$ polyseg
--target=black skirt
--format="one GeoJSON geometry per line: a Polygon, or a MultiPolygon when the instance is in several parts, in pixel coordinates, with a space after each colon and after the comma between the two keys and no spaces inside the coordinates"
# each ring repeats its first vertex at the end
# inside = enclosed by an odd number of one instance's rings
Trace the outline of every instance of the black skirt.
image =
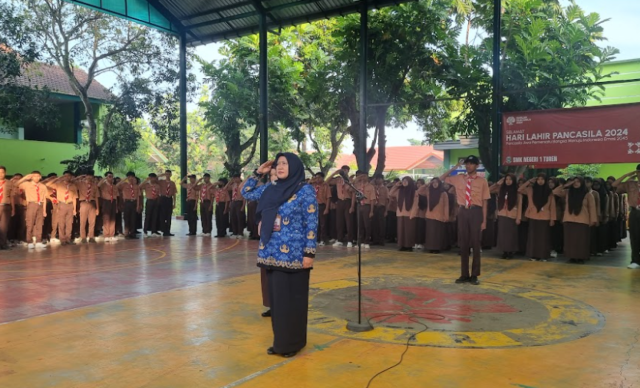
{"type": "Polygon", "coordinates": [[[299,351],[306,346],[307,338],[307,326],[310,270],[288,272],[276,270],[267,270],[267,280],[269,291],[272,327],[274,335],[273,347],[277,355],[299,351]]]}
{"type": "Polygon", "coordinates": [[[550,257],[551,247],[551,243],[550,220],[537,220],[529,219],[529,232],[527,246],[527,256],[531,258],[542,259],[546,260],[550,257]]]}
{"type": "Polygon", "coordinates": [[[519,251],[519,231],[517,223],[516,225],[516,220],[508,217],[500,216],[498,218],[498,236],[497,247],[499,251],[513,253],[519,251]]]}
{"type": "Polygon", "coordinates": [[[436,220],[430,219],[426,219],[426,235],[425,250],[431,251],[432,250],[439,251],[443,251],[448,249],[450,242],[447,235],[447,224],[443,222],[436,220]]]}
{"type": "Polygon", "coordinates": [[[580,223],[568,222],[564,222],[564,255],[570,259],[578,259],[587,260],[590,256],[591,246],[590,242],[591,232],[589,225],[580,223]]]}

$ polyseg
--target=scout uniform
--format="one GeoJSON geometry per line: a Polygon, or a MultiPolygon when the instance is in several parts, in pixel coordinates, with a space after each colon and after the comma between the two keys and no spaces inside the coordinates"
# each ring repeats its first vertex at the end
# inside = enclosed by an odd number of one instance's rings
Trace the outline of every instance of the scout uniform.
{"type": "Polygon", "coordinates": [[[153,183],[148,181],[139,187],[143,190],[146,198],[144,224],[143,231],[145,235],[149,232],[153,234],[158,234],[158,230],[159,198],[161,190],[161,186],[157,183],[153,183]]]}
{"type": "Polygon", "coordinates": [[[95,236],[95,228],[97,212],[99,212],[97,207],[98,199],[98,188],[93,176],[80,178],[76,183],[78,190],[78,196],[80,204],[80,238],[84,240],[88,236],[89,240],[93,240],[95,236]]]}
{"type": "Polygon", "coordinates": [[[46,186],[41,183],[35,183],[31,181],[20,183],[20,187],[24,192],[27,204],[26,213],[26,239],[28,243],[32,243],[35,236],[35,242],[42,242],[42,237],[44,217],[46,210],[46,199],[48,191],[46,186]]]}
{"type": "Polygon", "coordinates": [[[182,186],[187,190],[186,213],[188,223],[189,231],[188,235],[196,235],[197,229],[197,209],[196,211],[198,196],[198,186],[194,183],[195,184],[187,183],[183,183],[182,186]]]}
{"type": "Polygon", "coordinates": [[[159,218],[160,228],[162,231],[164,236],[170,236],[172,215],[174,206],[174,198],[177,193],[177,188],[175,182],[168,180],[159,180],[160,190],[160,209],[159,218]]]}
{"type": "Polygon", "coordinates": [[[216,205],[215,215],[217,232],[216,237],[223,238],[221,237],[226,237],[227,229],[228,231],[230,221],[228,212],[226,212],[226,209],[230,200],[229,192],[224,188],[218,188],[215,195],[216,205]]]}
{"type": "Polygon", "coordinates": [[[9,228],[11,221],[13,206],[12,196],[13,186],[12,182],[6,179],[0,181],[0,249],[8,249],[8,244],[7,244],[9,228]]]}
{"type": "Polygon", "coordinates": [[[122,189],[122,196],[124,203],[124,230],[126,238],[136,239],[136,227],[137,215],[140,191],[137,182],[131,183],[128,178],[119,183],[117,187],[122,189]]]}
{"type": "Polygon", "coordinates": [[[116,229],[116,219],[119,191],[114,184],[110,184],[106,179],[99,185],[100,195],[100,203],[103,222],[103,237],[111,239],[115,237],[116,229]]]}
{"type": "Polygon", "coordinates": [[[212,231],[213,203],[212,202],[215,197],[215,186],[211,183],[204,183],[198,187],[200,202],[200,211],[201,217],[202,233],[210,235],[212,231]]]}
{"type": "Polygon", "coordinates": [[[70,243],[71,241],[74,215],[77,204],[78,194],[77,186],[73,183],[69,181],[62,182],[59,181],[49,186],[55,190],[56,189],[58,214],[57,213],[58,233],[58,237],[61,243],[70,243]]]}

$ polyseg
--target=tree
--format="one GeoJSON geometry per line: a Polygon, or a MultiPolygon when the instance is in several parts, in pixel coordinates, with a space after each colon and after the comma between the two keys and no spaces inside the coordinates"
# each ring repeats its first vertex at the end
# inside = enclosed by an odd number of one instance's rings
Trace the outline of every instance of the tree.
{"type": "Polygon", "coordinates": [[[83,104],[88,125],[86,141],[89,152],[76,162],[90,168],[97,162],[102,166],[107,166],[117,159],[131,154],[136,149],[139,138],[130,123],[146,114],[150,116],[150,122],[158,135],[173,140],[179,136],[176,124],[178,95],[177,88],[179,61],[176,51],[177,41],[175,37],[98,11],[72,5],[62,0],[23,0],[24,17],[28,19],[36,32],[37,44],[47,58],[55,63],[65,72],[72,88],[83,104]],[[100,118],[89,98],[89,89],[96,77],[107,73],[114,73],[117,79],[117,90],[110,90],[111,97],[107,104],[106,112],[100,118]],[[87,79],[80,78],[74,71],[79,68],[86,69],[87,79]]]}
{"type": "Polygon", "coordinates": [[[423,141],[422,140],[412,139],[408,139],[408,143],[409,142],[411,146],[419,146],[423,145],[423,141]]]}
{"type": "Polygon", "coordinates": [[[566,179],[579,176],[584,177],[590,177],[594,178],[599,176],[600,170],[603,165],[597,164],[589,164],[587,165],[570,165],[564,169],[560,169],[558,177],[564,178],[566,179]]]}
{"type": "Polygon", "coordinates": [[[0,52],[0,95],[0,122],[5,125],[0,127],[0,131],[10,131],[14,128],[20,126],[26,121],[32,121],[44,128],[53,127],[57,122],[57,109],[51,101],[48,90],[28,86],[30,75],[37,70],[33,64],[40,59],[40,54],[34,40],[34,32],[26,19],[20,14],[20,10],[15,5],[0,3],[0,52]]]}
{"type": "MultiPolygon", "coordinates": [[[[445,90],[439,80],[449,73],[450,57],[457,57],[457,36],[459,31],[453,24],[450,17],[452,2],[448,0],[433,0],[404,4],[370,13],[369,26],[369,50],[368,63],[370,84],[368,90],[369,104],[377,104],[368,114],[368,125],[375,128],[373,139],[367,155],[367,165],[375,153],[375,145],[378,145],[376,173],[384,171],[386,155],[386,125],[393,124],[397,126],[405,124],[419,111],[425,112],[431,108],[430,100],[444,95],[445,90]],[[412,109],[406,108],[408,102],[412,102],[412,109]]],[[[338,31],[340,49],[337,56],[342,63],[347,86],[343,88],[342,102],[345,113],[351,123],[350,130],[356,149],[363,146],[367,140],[358,137],[359,113],[357,91],[359,86],[358,75],[359,29],[360,23],[358,15],[345,17],[338,31]]]]}
{"type": "MultiPolygon", "coordinates": [[[[587,13],[572,1],[567,7],[561,7],[557,1],[529,0],[513,0],[505,4],[501,28],[502,39],[501,50],[501,62],[503,105],[503,112],[583,106],[588,100],[602,95],[602,87],[578,86],[582,84],[601,81],[611,74],[603,74],[602,65],[613,59],[618,52],[615,48],[597,46],[604,39],[602,26],[607,20],[602,20],[597,13],[587,13]]],[[[492,166],[491,143],[491,77],[487,69],[491,67],[491,35],[478,46],[468,44],[461,47],[455,71],[449,79],[450,94],[464,98],[463,107],[456,124],[456,133],[473,134],[478,135],[480,156],[488,170],[492,166]]],[[[492,29],[492,6],[484,2],[475,2],[477,26],[489,33],[492,29]]]]}

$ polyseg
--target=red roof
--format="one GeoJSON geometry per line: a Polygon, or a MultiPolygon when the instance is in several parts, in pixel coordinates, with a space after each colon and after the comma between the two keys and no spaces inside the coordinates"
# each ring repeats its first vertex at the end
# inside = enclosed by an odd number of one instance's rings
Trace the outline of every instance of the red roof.
{"type": "MultiPolygon", "coordinates": [[[[444,155],[443,151],[434,150],[432,146],[400,146],[396,147],[386,147],[386,152],[385,171],[397,170],[406,171],[416,169],[435,169],[440,167],[443,163],[444,155]]],[[[336,160],[336,167],[339,168],[344,165],[351,165],[356,163],[356,158],[354,154],[340,154],[336,160]]],[[[377,156],[374,156],[371,163],[374,168],[377,164],[377,156]]]]}
{"type": "MultiPolygon", "coordinates": [[[[41,89],[47,86],[53,93],[75,96],[77,95],[71,87],[68,77],[60,67],[41,63],[34,63],[29,66],[17,80],[21,85],[41,89]]],[[[89,98],[105,101],[111,100],[111,96],[108,90],[102,85],[94,79],[91,84],[88,91],[89,98]]],[[[76,79],[82,84],[86,83],[89,75],[83,70],[75,68],[74,72],[76,79]]]]}

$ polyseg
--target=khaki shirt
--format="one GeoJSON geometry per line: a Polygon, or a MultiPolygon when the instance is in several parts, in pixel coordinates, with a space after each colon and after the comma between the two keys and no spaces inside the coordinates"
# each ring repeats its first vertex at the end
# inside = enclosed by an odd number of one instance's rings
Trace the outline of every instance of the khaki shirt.
{"type": "MultiPolygon", "coordinates": [[[[530,186],[523,190],[522,186],[519,190],[520,193],[525,192],[525,194],[528,198],[528,206],[525,215],[528,219],[532,220],[555,221],[557,218],[556,206],[555,201],[555,196],[552,192],[549,196],[544,206],[543,206],[539,212],[533,201],[533,187],[530,186]]],[[[563,187],[558,187],[561,189],[563,187]]]]}
{"type": "Polygon", "coordinates": [[[38,203],[45,203],[48,195],[48,189],[44,184],[40,183],[35,183],[31,181],[27,181],[19,185],[20,189],[24,191],[25,198],[27,203],[35,202],[38,203]]]}
{"type": "Polygon", "coordinates": [[[204,184],[198,186],[199,197],[201,201],[212,201],[215,197],[216,193],[216,189],[214,185],[211,183],[202,183],[204,184]]]}
{"type": "Polygon", "coordinates": [[[131,183],[127,180],[128,181],[123,181],[119,183],[117,187],[119,187],[121,191],[123,200],[133,200],[137,201],[139,197],[140,193],[139,185],[136,183],[131,183]]]}
{"type": "MultiPolygon", "coordinates": [[[[471,180],[471,206],[478,206],[482,207],[484,205],[484,201],[489,200],[491,197],[487,181],[483,177],[477,176],[471,180]]],[[[445,178],[445,181],[456,188],[457,205],[462,206],[466,206],[466,194],[468,177],[467,173],[445,178]]]]}
{"type": "Polygon", "coordinates": [[[97,201],[98,197],[98,189],[97,184],[93,178],[86,178],[80,180],[76,182],[76,186],[78,190],[78,199],[81,201],[97,201]]]}
{"type": "MultiPolygon", "coordinates": [[[[443,190],[440,195],[441,195],[440,199],[432,211],[428,205],[427,210],[426,208],[425,218],[442,222],[448,222],[450,215],[449,202],[449,198],[447,192],[443,190]]],[[[417,190],[417,194],[426,197],[430,202],[430,191],[428,185],[424,185],[417,190]]],[[[420,208],[419,210],[419,205],[414,207],[412,213],[412,217],[419,216],[420,208]]]]}
{"type": "MultiPolygon", "coordinates": [[[[361,202],[362,205],[375,205],[376,201],[376,190],[375,186],[368,182],[363,185],[362,183],[357,183],[356,187],[363,192],[366,199],[363,199],[361,202]]],[[[354,205],[356,201],[356,195],[354,195],[352,200],[354,205]]]]}
{"type": "MultiPolygon", "coordinates": [[[[564,222],[568,222],[579,223],[589,225],[595,224],[599,221],[596,207],[595,198],[593,195],[588,195],[591,193],[587,193],[587,194],[583,200],[582,208],[579,214],[577,215],[570,214],[569,205],[569,189],[565,190],[566,205],[563,218],[564,222]]],[[[554,190],[554,194],[563,191],[563,187],[559,187],[554,190]]]]}
{"type": "Polygon", "coordinates": [[[160,186],[160,195],[166,197],[172,197],[177,194],[177,188],[176,184],[172,181],[168,180],[159,180],[158,183],[160,186]]]}
{"type": "Polygon", "coordinates": [[[378,186],[373,186],[375,187],[376,195],[376,203],[375,201],[376,206],[383,206],[387,207],[389,202],[389,191],[385,185],[382,185],[378,186]]]}
{"type": "Polygon", "coordinates": [[[115,185],[110,184],[106,182],[101,185],[99,189],[100,193],[100,198],[107,201],[116,201],[120,194],[119,191],[115,185]]]}
{"type": "Polygon", "coordinates": [[[13,184],[11,181],[4,179],[6,180],[0,181],[0,190],[2,191],[0,194],[0,203],[3,204],[11,204],[11,197],[13,194],[13,184]]]}
{"type": "Polygon", "coordinates": [[[153,200],[158,199],[160,195],[161,189],[160,184],[148,182],[140,186],[144,191],[145,197],[148,199],[153,200]]]}
{"type": "Polygon", "coordinates": [[[189,183],[185,183],[181,185],[181,186],[186,189],[187,193],[187,200],[197,200],[198,198],[198,187],[195,183],[193,184],[189,183]]]}
{"type": "Polygon", "coordinates": [[[331,196],[331,190],[329,185],[325,182],[322,183],[313,185],[314,188],[316,192],[316,195],[318,204],[323,204],[325,205],[329,203],[331,196]]]}
{"type": "Polygon", "coordinates": [[[56,191],[56,195],[58,203],[63,203],[70,204],[74,202],[74,200],[78,198],[78,191],[77,187],[74,183],[68,182],[58,182],[49,186],[49,187],[56,191]]]}
{"type": "Polygon", "coordinates": [[[215,198],[217,203],[225,203],[230,201],[230,196],[228,190],[226,190],[223,186],[222,188],[218,188],[216,189],[215,198]]]}

